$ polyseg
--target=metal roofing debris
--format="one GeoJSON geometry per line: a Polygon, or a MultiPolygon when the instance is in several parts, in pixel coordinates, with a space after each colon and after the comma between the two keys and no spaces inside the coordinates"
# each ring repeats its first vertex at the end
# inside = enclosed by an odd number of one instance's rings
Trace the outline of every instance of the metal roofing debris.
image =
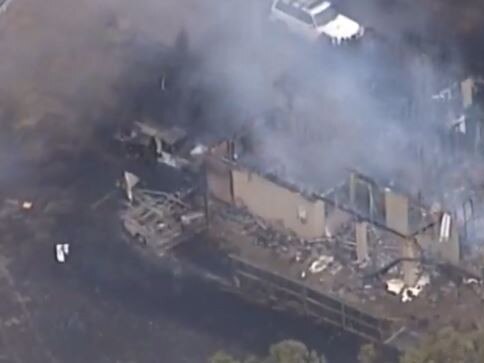
{"type": "Polygon", "coordinates": [[[183,129],[179,127],[174,126],[170,127],[163,127],[162,125],[158,125],[153,122],[147,121],[143,122],[135,122],[135,124],[141,133],[151,137],[155,137],[159,138],[164,142],[168,144],[173,145],[187,137],[187,132],[183,129]]]}
{"type": "Polygon", "coordinates": [[[314,274],[322,272],[328,268],[330,264],[334,262],[334,256],[329,256],[323,255],[314,261],[313,261],[309,268],[309,271],[314,274]]]}
{"type": "Polygon", "coordinates": [[[124,184],[123,184],[126,194],[127,199],[131,202],[133,201],[133,188],[139,183],[140,179],[135,174],[125,171],[123,177],[124,184]]]}

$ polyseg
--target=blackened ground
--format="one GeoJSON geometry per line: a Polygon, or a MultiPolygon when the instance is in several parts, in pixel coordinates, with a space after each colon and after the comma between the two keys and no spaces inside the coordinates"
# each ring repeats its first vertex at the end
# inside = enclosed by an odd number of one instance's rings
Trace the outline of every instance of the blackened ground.
{"type": "MultiPolygon", "coordinates": [[[[26,362],[205,362],[208,355],[219,349],[225,349],[235,353],[262,352],[269,344],[284,338],[297,338],[326,352],[333,362],[350,362],[354,359],[356,343],[355,338],[338,336],[333,329],[315,327],[307,322],[249,305],[217,289],[202,278],[204,271],[187,268],[183,262],[145,260],[123,238],[115,213],[113,199],[93,207],[93,203],[114,189],[114,180],[126,166],[124,162],[99,151],[72,155],[64,154],[44,165],[17,164],[17,178],[11,177],[2,192],[13,197],[27,195],[35,203],[32,213],[10,213],[0,220],[0,233],[2,237],[0,268],[0,313],[3,324],[0,328],[0,337],[6,362],[26,362]],[[62,265],[55,262],[53,249],[56,242],[70,242],[71,252],[67,264],[62,265]]],[[[166,177],[160,187],[173,188],[177,181],[168,170],[161,170],[159,174],[166,177]]]]}
{"type": "MultiPolygon", "coordinates": [[[[297,338],[327,353],[332,363],[350,363],[355,355],[355,338],[335,336],[335,330],[315,328],[306,322],[248,305],[219,291],[201,279],[202,271],[167,262],[154,263],[140,258],[121,237],[118,222],[108,203],[94,210],[90,205],[113,189],[115,180],[124,169],[123,163],[97,149],[93,151],[53,153],[41,166],[24,159],[15,145],[11,146],[3,131],[0,137],[0,198],[24,198],[35,202],[32,213],[11,212],[0,218],[0,362],[107,362],[204,362],[208,355],[219,349],[225,349],[235,353],[260,352],[271,343],[284,338],[297,338]],[[72,251],[67,264],[59,265],[54,261],[53,247],[56,242],[69,242],[72,251]]],[[[133,114],[140,108],[147,108],[146,92],[133,92],[129,85],[139,86],[136,72],[130,73],[135,79],[119,87],[123,93],[137,94],[139,98],[122,97],[103,87],[118,77],[126,62],[151,74],[157,67],[156,63],[147,67],[115,52],[105,54],[113,40],[91,43],[91,21],[94,7],[81,7],[92,2],[17,0],[2,19],[1,45],[2,59],[0,74],[6,98],[2,100],[2,111],[17,104],[27,109],[12,117],[15,121],[34,118],[44,109],[63,114],[75,105],[81,111],[92,110],[96,100],[106,94],[135,104],[133,114]],[[47,90],[70,96],[63,107],[50,104],[47,90]],[[98,88],[71,87],[86,84],[102,86],[103,92],[92,92],[98,88]],[[79,89],[86,99],[79,103],[79,89]],[[93,62],[93,51],[99,53],[93,62]],[[32,89],[35,97],[27,97],[32,89]]],[[[182,23],[199,28],[200,22],[190,19],[205,2],[200,0],[160,1],[160,10],[147,18],[137,2],[122,1],[133,5],[125,11],[140,19],[134,21],[134,31],[152,23],[153,31],[163,44],[170,46],[182,23]]],[[[367,13],[374,29],[384,30],[385,11],[367,13]]],[[[163,170],[161,187],[172,189],[179,181],[175,175],[163,170]]],[[[37,128],[33,139],[52,139],[39,131],[49,134],[58,128],[37,128]]],[[[362,9],[349,14],[363,21],[364,1],[362,9]]],[[[415,29],[410,18],[401,17],[403,25],[415,29]]],[[[144,42],[134,42],[143,48],[134,53],[146,53],[144,42]]],[[[390,29],[400,33],[391,20],[387,20],[390,29]]],[[[115,103],[115,109],[132,109],[115,103]]],[[[84,127],[75,127],[75,131],[81,133],[84,127]]]]}

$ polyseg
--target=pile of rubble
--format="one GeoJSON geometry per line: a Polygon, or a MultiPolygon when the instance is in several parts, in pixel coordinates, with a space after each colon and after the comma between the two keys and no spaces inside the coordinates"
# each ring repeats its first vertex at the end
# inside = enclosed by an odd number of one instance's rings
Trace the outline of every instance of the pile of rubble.
{"type": "Polygon", "coordinates": [[[333,249],[334,245],[334,239],[325,237],[311,240],[299,238],[296,234],[286,230],[282,231],[276,229],[248,213],[244,213],[239,210],[228,208],[223,211],[224,217],[237,223],[243,225],[243,233],[251,237],[252,243],[257,246],[265,249],[269,249],[282,258],[300,266],[300,278],[304,279],[310,274],[316,275],[329,271],[333,276],[340,271],[343,265],[335,256],[333,249]]]}
{"type": "Polygon", "coordinates": [[[143,245],[149,247],[159,255],[164,255],[167,251],[205,229],[205,215],[202,211],[194,209],[193,204],[184,201],[192,194],[193,190],[185,190],[174,193],[138,188],[139,178],[130,173],[125,173],[123,182],[121,183],[125,190],[127,200],[124,205],[120,215],[125,230],[131,238],[138,241],[143,245]]]}
{"type": "Polygon", "coordinates": [[[302,239],[289,231],[279,230],[250,214],[231,208],[225,208],[222,213],[224,218],[243,226],[243,233],[251,238],[252,244],[258,247],[270,250],[282,259],[298,266],[299,278],[303,280],[315,275],[320,282],[328,281],[328,279],[337,275],[344,269],[345,273],[345,282],[335,284],[336,291],[344,290],[351,291],[365,300],[374,300],[377,295],[394,294],[403,303],[412,302],[431,283],[430,274],[422,272],[414,285],[406,286],[403,280],[398,277],[398,263],[380,276],[371,280],[365,279],[369,270],[392,264],[396,260],[390,251],[381,253],[375,266],[367,261],[357,261],[348,252],[352,243],[347,237],[353,234],[351,230],[352,225],[348,224],[339,229],[337,235],[331,235],[313,240],[302,239]],[[385,275],[389,277],[382,280],[385,275]]]}

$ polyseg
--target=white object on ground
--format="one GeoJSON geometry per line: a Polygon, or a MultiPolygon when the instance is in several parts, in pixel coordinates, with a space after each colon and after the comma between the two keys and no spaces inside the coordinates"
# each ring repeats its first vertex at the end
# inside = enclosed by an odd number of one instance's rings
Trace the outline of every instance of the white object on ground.
{"type": "Polygon", "coordinates": [[[25,210],[29,210],[32,209],[33,205],[33,203],[29,201],[24,201],[23,203],[22,201],[21,208],[25,210]]]}
{"type": "Polygon", "coordinates": [[[158,159],[158,161],[174,168],[178,168],[179,166],[176,159],[170,154],[162,151],[160,154],[160,156],[158,159]]]}
{"type": "Polygon", "coordinates": [[[396,295],[400,295],[400,294],[404,288],[404,281],[401,279],[391,279],[386,281],[386,290],[391,293],[396,295]]]}
{"type": "Polygon", "coordinates": [[[479,284],[479,280],[478,280],[475,278],[464,278],[463,281],[464,285],[468,285],[479,284]]]}
{"type": "Polygon", "coordinates": [[[423,291],[424,287],[428,285],[430,283],[430,279],[428,275],[427,276],[426,274],[421,276],[414,287],[406,287],[403,292],[402,297],[402,302],[409,302],[413,300],[414,298],[418,297],[421,292],[423,291]]]}
{"type": "Polygon", "coordinates": [[[440,241],[441,243],[446,242],[449,240],[451,231],[451,220],[452,222],[451,215],[448,213],[444,213],[441,220],[440,237],[440,241]]]}
{"type": "Polygon", "coordinates": [[[333,262],[334,258],[333,256],[328,256],[322,255],[316,260],[312,263],[309,269],[310,272],[314,274],[319,273],[327,269],[328,266],[333,262]]]}
{"type": "Polygon", "coordinates": [[[193,212],[181,216],[181,223],[186,226],[187,225],[191,224],[193,222],[201,219],[204,217],[204,213],[202,212],[193,212]]]}
{"type": "Polygon", "coordinates": [[[190,151],[190,155],[193,156],[199,156],[205,154],[208,149],[205,145],[199,144],[198,144],[190,151]]]}
{"type": "Polygon", "coordinates": [[[124,184],[127,198],[131,203],[133,200],[133,195],[132,191],[135,185],[137,185],[140,179],[135,174],[128,172],[124,171],[124,184]]]}
{"type": "Polygon", "coordinates": [[[413,290],[410,288],[405,288],[403,291],[402,296],[402,300],[400,300],[404,303],[409,302],[411,302],[415,296],[413,294],[413,290]]]}
{"type": "Polygon", "coordinates": [[[65,263],[66,261],[66,259],[69,254],[69,244],[56,244],[55,247],[56,258],[57,262],[61,263],[65,263]]]}

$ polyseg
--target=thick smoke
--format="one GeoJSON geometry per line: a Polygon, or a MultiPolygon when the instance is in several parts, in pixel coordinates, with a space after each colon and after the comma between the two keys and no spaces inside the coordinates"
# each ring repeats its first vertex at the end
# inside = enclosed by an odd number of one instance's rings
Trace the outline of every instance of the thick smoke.
{"type": "MultiPolygon", "coordinates": [[[[17,143],[14,147],[16,155],[24,151],[28,158],[39,156],[46,157],[55,149],[74,146],[83,147],[90,143],[99,126],[132,118],[139,110],[141,101],[155,81],[163,60],[160,55],[166,47],[170,47],[183,24],[193,18],[191,3],[196,5],[197,1],[187,1],[180,5],[178,1],[134,1],[88,0],[84,1],[64,0],[48,0],[44,1],[23,0],[12,2],[6,13],[0,15],[0,114],[3,129],[2,136],[17,143]]],[[[2,151],[2,155],[13,155],[10,149],[2,151]]],[[[6,142],[1,142],[2,148],[6,148],[6,142]]]]}
{"type": "MultiPolygon", "coordinates": [[[[263,170],[276,173],[293,182],[319,190],[328,188],[344,178],[348,168],[356,168],[387,182],[396,181],[416,193],[428,185],[429,170],[421,163],[427,158],[433,167],[436,161],[421,154],[438,155],[443,161],[447,157],[439,147],[437,140],[438,130],[445,128],[444,121],[436,116],[431,96],[449,83],[448,64],[437,64],[430,58],[436,49],[426,49],[427,56],[419,50],[420,44],[412,40],[400,47],[405,39],[383,34],[382,39],[368,37],[357,45],[337,49],[327,46],[310,44],[267,22],[267,9],[254,1],[239,6],[233,3],[217,8],[212,15],[216,18],[211,29],[191,46],[201,63],[186,84],[202,84],[200,93],[204,93],[202,115],[198,121],[208,123],[213,131],[248,129],[251,117],[282,105],[283,115],[277,128],[264,126],[263,122],[256,125],[253,137],[260,141],[257,157],[249,160],[263,170]],[[288,109],[284,94],[277,85],[283,77],[287,79],[286,86],[291,98],[292,108],[288,109]]],[[[417,19],[419,24],[431,20],[422,15],[417,19]]],[[[190,114],[188,121],[195,122],[190,114]]]]}
{"type": "MultiPolygon", "coordinates": [[[[398,49],[382,50],[384,42],[367,40],[356,46],[339,49],[312,45],[267,22],[270,1],[174,0],[144,0],[135,2],[126,0],[44,1],[23,0],[14,3],[1,20],[0,107],[5,126],[28,133],[33,146],[43,150],[57,144],[85,143],[98,125],[136,118],[148,109],[157,117],[226,135],[240,129],[249,129],[249,120],[271,109],[283,109],[278,128],[268,128],[260,123],[255,128],[256,137],[263,141],[257,163],[260,168],[281,174],[289,180],[323,190],[344,177],[347,168],[354,167],[386,180],[398,179],[409,183],[419,190],[426,179],[418,160],[421,144],[434,151],[435,129],[441,121],[433,116],[433,105],[426,101],[440,83],[445,84],[445,69],[436,70],[421,56],[398,49]],[[169,96],[160,96],[156,88],[156,79],[165,71],[171,72],[177,80],[176,91],[169,96]],[[167,54],[183,28],[188,34],[189,52],[171,59],[171,64],[166,66],[167,54]],[[287,109],[288,95],[291,99],[292,109],[287,109]]],[[[431,19],[422,12],[410,19],[420,29],[431,29],[431,19]]],[[[396,26],[394,34],[381,34],[388,47],[404,38],[393,36],[401,30],[396,26]]],[[[372,20],[371,14],[361,11],[362,20],[372,20]]]]}

